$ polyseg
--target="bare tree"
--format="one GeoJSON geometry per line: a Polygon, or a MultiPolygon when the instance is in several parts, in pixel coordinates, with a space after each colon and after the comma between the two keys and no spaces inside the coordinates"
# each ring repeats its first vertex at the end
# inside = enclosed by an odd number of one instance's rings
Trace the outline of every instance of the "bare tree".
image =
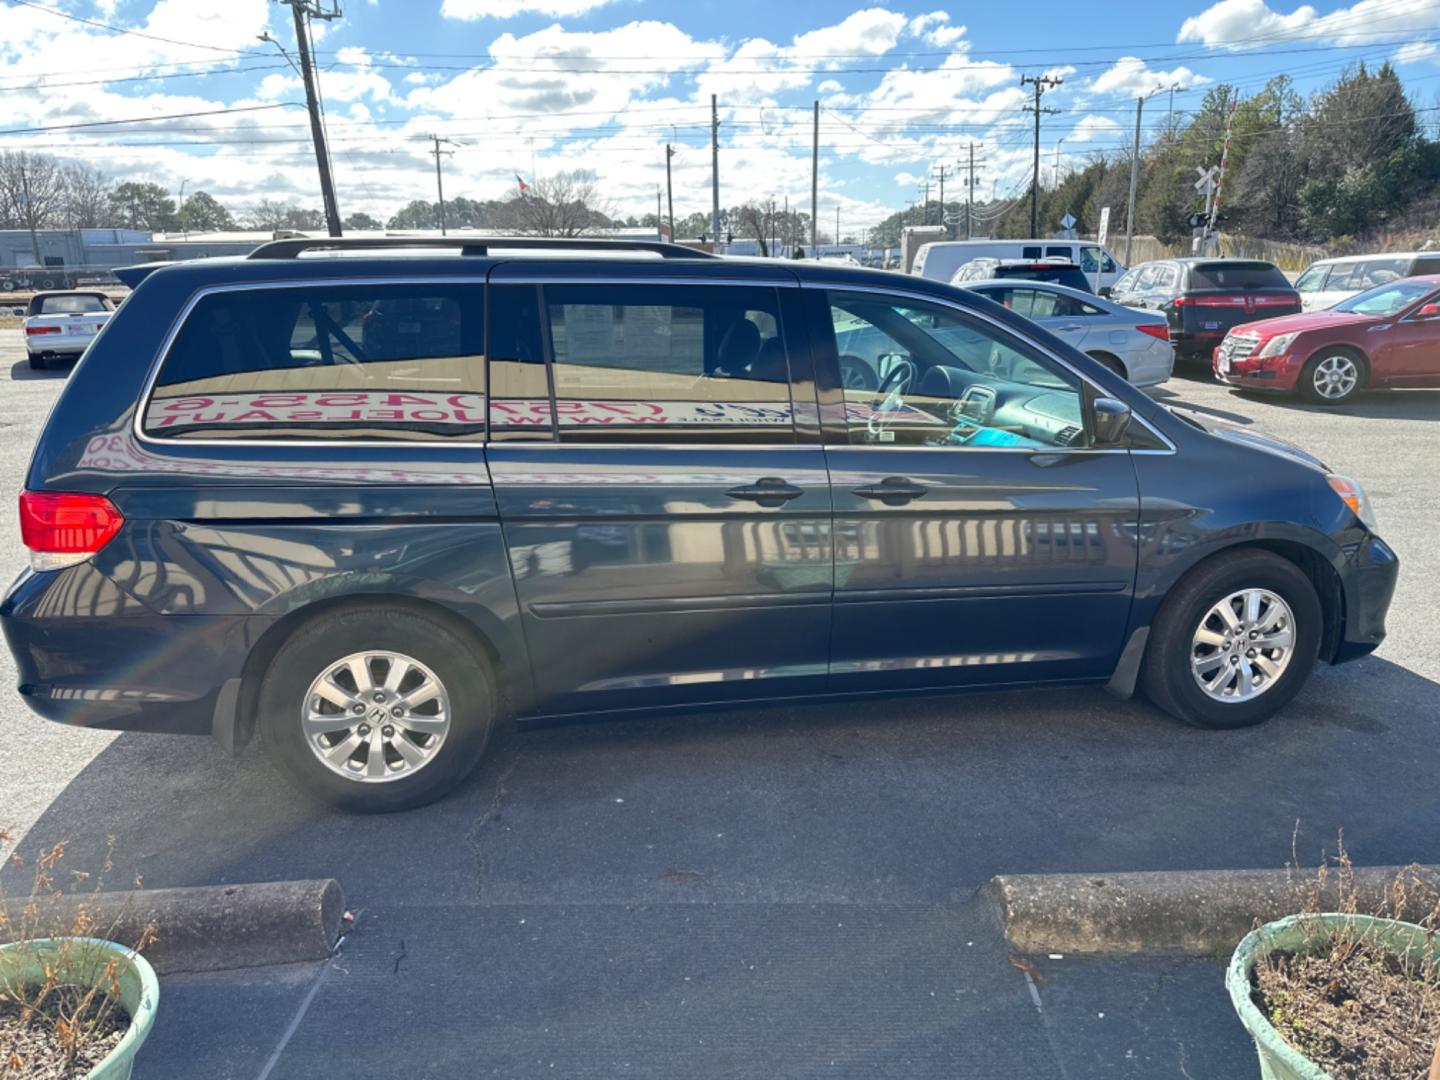
{"type": "Polygon", "coordinates": [[[261,198],[254,206],[243,211],[239,216],[240,223],[247,228],[257,230],[273,231],[282,227],[290,211],[295,208],[292,204],[269,198],[261,198]]]}
{"type": "Polygon", "coordinates": [[[736,213],[736,222],[740,236],[754,237],[758,242],[760,255],[767,258],[770,254],[768,240],[772,225],[773,208],[768,204],[762,205],[752,200],[741,206],[736,213]]]}
{"type": "Polygon", "coordinates": [[[609,224],[609,204],[601,196],[593,174],[582,171],[573,171],[536,179],[532,185],[518,184],[510,208],[515,228],[524,233],[549,237],[578,237],[592,230],[609,224]]]}
{"type": "Polygon", "coordinates": [[[50,156],[21,151],[0,151],[0,226],[11,228],[40,229],[59,223],[64,197],[64,177],[58,162],[50,156]]]}
{"type": "Polygon", "coordinates": [[[113,186],[111,178],[104,172],[91,166],[76,162],[63,166],[62,175],[64,191],[61,212],[67,228],[89,228],[106,227],[113,219],[110,209],[109,196],[113,186]]]}

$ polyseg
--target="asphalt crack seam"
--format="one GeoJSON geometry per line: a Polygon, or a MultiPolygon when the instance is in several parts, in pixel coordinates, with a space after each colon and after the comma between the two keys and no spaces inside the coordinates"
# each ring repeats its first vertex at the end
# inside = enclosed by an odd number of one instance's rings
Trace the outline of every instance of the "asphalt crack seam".
{"type": "Polygon", "coordinates": [[[480,901],[485,885],[485,855],[482,839],[486,826],[500,819],[501,805],[508,788],[510,778],[524,756],[518,750],[501,771],[495,782],[494,792],[489,806],[472,827],[467,837],[467,843],[470,849],[475,868],[476,898],[480,901]]]}

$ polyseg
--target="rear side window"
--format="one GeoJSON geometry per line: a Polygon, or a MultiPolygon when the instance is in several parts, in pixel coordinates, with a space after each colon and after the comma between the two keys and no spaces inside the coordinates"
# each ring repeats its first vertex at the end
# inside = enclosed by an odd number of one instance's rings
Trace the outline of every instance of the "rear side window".
{"type": "Polygon", "coordinates": [[[1292,287],[1283,272],[1269,262],[1256,262],[1201,263],[1191,266],[1188,287],[1195,290],[1212,289],[1244,291],[1275,288],[1288,289],[1292,287]]]}
{"type": "Polygon", "coordinates": [[[766,288],[607,284],[545,286],[542,329],[551,349],[556,430],[562,442],[679,442],[768,443],[793,441],[789,367],[775,289],[766,288]]]}
{"type": "Polygon", "coordinates": [[[372,284],[265,288],[216,292],[201,298],[188,315],[161,364],[142,424],[145,435],[167,439],[275,439],[484,440],[484,286],[439,284],[403,285],[372,284]]]}
{"type": "Polygon", "coordinates": [[[105,296],[88,294],[76,294],[42,297],[37,298],[30,314],[46,315],[98,313],[113,310],[111,302],[105,296]]]}
{"type": "Polygon", "coordinates": [[[1035,245],[1031,246],[1022,246],[1021,251],[1021,259],[1038,259],[1042,257],[1041,254],[1042,250],[1041,246],[1035,245]]]}
{"type": "Polygon", "coordinates": [[[1410,270],[1410,275],[1431,275],[1440,274],[1440,257],[1425,257],[1416,260],[1410,270]]]}

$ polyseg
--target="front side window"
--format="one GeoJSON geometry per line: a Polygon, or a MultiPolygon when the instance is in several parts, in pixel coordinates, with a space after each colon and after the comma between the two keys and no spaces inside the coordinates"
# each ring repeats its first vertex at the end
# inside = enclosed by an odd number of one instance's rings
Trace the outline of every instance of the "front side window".
{"type": "Polygon", "coordinates": [[[1322,289],[1329,266],[1318,264],[1310,267],[1298,278],[1295,284],[1296,291],[1303,293],[1317,292],[1322,289]]]}
{"type": "Polygon", "coordinates": [[[144,434],[162,439],[279,439],[484,440],[484,302],[482,285],[397,285],[371,284],[260,288],[218,292],[202,297],[190,312],[162,362],[143,420],[144,434]]]}
{"type": "Polygon", "coordinates": [[[1132,291],[1136,288],[1140,272],[1137,270],[1129,270],[1117,281],[1114,287],[1114,292],[1119,293],[1124,293],[1132,291]]]}
{"type": "Polygon", "coordinates": [[[789,368],[775,289],[759,287],[581,284],[544,287],[543,324],[551,348],[556,427],[561,441],[605,442],[618,441],[765,443],[794,441],[789,368]]]}
{"type": "Polygon", "coordinates": [[[855,445],[895,445],[1039,449],[1087,446],[1082,407],[1082,386],[1078,378],[1050,358],[996,326],[941,305],[877,294],[836,291],[829,293],[829,310],[841,369],[863,363],[871,376],[865,380],[846,378],[844,394],[848,443],[855,445]]]}

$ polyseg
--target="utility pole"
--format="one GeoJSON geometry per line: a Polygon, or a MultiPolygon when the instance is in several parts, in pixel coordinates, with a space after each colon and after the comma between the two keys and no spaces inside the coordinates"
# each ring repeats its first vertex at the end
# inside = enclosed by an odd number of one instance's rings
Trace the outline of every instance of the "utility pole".
{"type": "Polygon", "coordinates": [[[1064,139],[1060,138],[1056,143],[1055,154],[1054,181],[1055,188],[1058,189],[1060,185],[1060,157],[1061,149],[1064,139]]]}
{"type": "Polygon", "coordinates": [[[1131,265],[1131,261],[1135,207],[1139,165],[1142,114],[1145,97],[1137,97],[1137,105],[1132,163],[1127,208],[1125,263],[1127,267],[1131,265]]]}
{"type": "Polygon", "coordinates": [[[720,248],[720,210],[718,168],[718,131],[719,127],[717,97],[712,93],[712,227],[714,250],[718,252],[720,248]]]}
{"type": "Polygon", "coordinates": [[[20,168],[20,174],[25,205],[25,215],[30,234],[34,264],[38,266],[42,264],[35,222],[34,208],[28,184],[28,175],[23,164],[20,168]]]}
{"type": "Polygon", "coordinates": [[[441,151],[441,144],[456,145],[450,140],[441,138],[437,134],[432,134],[433,147],[432,152],[435,158],[435,166],[440,229],[443,237],[447,233],[447,229],[441,162],[442,154],[449,155],[453,151],[441,151]]]}
{"type": "Polygon", "coordinates": [[[836,222],[835,229],[835,243],[838,247],[840,243],[840,206],[837,204],[835,211],[836,222]]]}
{"type": "Polygon", "coordinates": [[[927,173],[923,188],[923,199],[921,221],[922,226],[928,226],[930,178],[927,173]]]}
{"type": "Polygon", "coordinates": [[[1044,76],[1038,77],[1022,76],[1021,86],[1030,85],[1034,87],[1034,105],[1024,107],[1026,111],[1032,111],[1035,117],[1034,132],[1034,151],[1032,181],[1030,234],[1032,238],[1039,238],[1038,213],[1039,166],[1040,146],[1040,125],[1042,113],[1049,114],[1059,113],[1058,109],[1041,107],[1040,102],[1044,92],[1063,83],[1063,78],[1044,76]]]}
{"type": "Polygon", "coordinates": [[[946,166],[943,164],[938,167],[939,175],[940,226],[945,230],[945,238],[949,239],[948,225],[946,221],[946,210],[944,192],[944,184],[946,176],[946,166]]]}
{"type": "Polygon", "coordinates": [[[666,180],[667,214],[671,243],[675,240],[673,208],[673,193],[671,167],[671,160],[676,152],[671,144],[666,144],[666,180]]]}
{"type": "Polygon", "coordinates": [[[323,124],[320,111],[316,79],[310,47],[308,22],[312,17],[327,21],[340,17],[339,9],[327,10],[320,6],[320,0],[279,0],[291,8],[294,21],[296,40],[320,179],[321,192],[328,232],[331,237],[341,236],[341,225],[323,124]]]}
{"type": "Polygon", "coordinates": [[[966,239],[972,239],[973,206],[976,181],[976,171],[975,146],[973,142],[968,146],[969,158],[969,175],[967,188],[966,239]]]}
{"type": "Polygon", "coordinates": [[[820,105],[818,100],[814,101],[813,118],[812,155],[812,215],[810,244],[812,257],[814,257],[818,234],[818,163],[819,119],[820,105]]]}
{"type": "Polygon", "coordinates": [[[656,193],[657,207],[656,219],[657,239],[664,240],[663,226],[664,220],[662,213],[661,191],[657,185],[656,193]]]}

